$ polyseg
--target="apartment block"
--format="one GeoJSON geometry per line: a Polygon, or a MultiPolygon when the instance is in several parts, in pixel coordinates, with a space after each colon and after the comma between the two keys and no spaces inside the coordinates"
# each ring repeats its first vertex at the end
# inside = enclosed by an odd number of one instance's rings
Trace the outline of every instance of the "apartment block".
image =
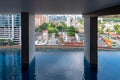
{"type": "Polygon", "coordinates": [[[18,14],[0,14],[0,39],[9,39],[13,40],[14,44],[19,45],[17,44],[21,44],[21,16],[18,14]]]}

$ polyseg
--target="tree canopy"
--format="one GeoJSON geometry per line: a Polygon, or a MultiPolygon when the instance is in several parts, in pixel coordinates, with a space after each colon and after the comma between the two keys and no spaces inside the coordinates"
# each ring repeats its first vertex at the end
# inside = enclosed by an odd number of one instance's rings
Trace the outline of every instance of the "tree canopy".
{"type": "Polygon", "coordinates": [[[49,33],[55,33],[57,37],[59,35],[58,32],[67,32],[69,36],[75,36],[75,32],[76,33],[80,32],[78,30],[78,28],[76,28],[73,26],[69,26],[69,27],[63,22],[59,23],[58,25],[54,23],[50,22],[51,23],[44,23],[35,30],[37,32],[42,32],[44,30],[48,30],[49,33]]]}
{"type": "Polygon", "coordinates": [[[116,33],[120,34],[120,25],[116,24],[118,25],[114,25],[114,29],[116,33]]]}
{"type": "Polygon", "coordinates": [[[72,26],[71,25],[68,29],[68,35],[70,36],[74,36],[76,35],[74,34],[79,32],[78,29],[72,26]]]}

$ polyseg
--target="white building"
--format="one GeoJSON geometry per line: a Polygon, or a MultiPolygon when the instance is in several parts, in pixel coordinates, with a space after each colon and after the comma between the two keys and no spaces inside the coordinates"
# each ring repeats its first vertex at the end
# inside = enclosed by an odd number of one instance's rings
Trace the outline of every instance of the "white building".
{"type": "Polygon", "coordinates": [[[78,22],[80,22],[78,20],[83,17],[81,16],[83,15],[66,15],[67,18],[66,22],[67,26],[78,26],[78,22]],[[78,17],[79,19],[77,19],[78,17]]]}
{"type": "Polygon", "coordinates": [[[66,42],[68,41],[68,38],[66,33],[64,32],[62,33],[63,37],[63,41],[66,42]]]}
{"type": "Polygon", "coordinates": [[[37,39],[35,41],[35,45],[46,45],[48,41],[48,31],[46,30],[44,31],[43,32],[43,33],[41,37],[37,37],[37,39]]]}
{"type": "Polygon", "coordinates": [[[2,15],[1,13],[0,18],[0,39],[9,39],[13,40],[14,44],[21,44],[21,16],[18,14],[14,14],[2,15]]]}

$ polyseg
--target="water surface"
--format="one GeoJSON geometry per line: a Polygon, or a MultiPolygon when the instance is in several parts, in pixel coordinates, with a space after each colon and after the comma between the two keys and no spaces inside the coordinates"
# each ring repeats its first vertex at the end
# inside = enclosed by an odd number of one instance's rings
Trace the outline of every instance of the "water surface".
{"type": "MultiPolygon", "coordinates": [[[[34,60],[31,64],[30,73],[31,74],[30,78],[33,80],[83,80],[85,75],[84,74],[84,57],[83,50],[49,50],[45,50],[43,51],[38,51],[34,54],[36,54],[36,56],[34,60]]],[[[97,78],[96,80],[120,80],[120,63],[119,65],[120,59],[120,51],[99,51],[98,54],[98,72],[96,72],[97,78]]],[[[21,76],[22,75],[21,70],[21,50],[17,50],[13,49],[14,50],[0,50],[0,80],[20,80],[22,79],[21,76]]]]}
{"type": "Polygon", "coordinates": [[[61,51],[57,50],[59,51],[53,51],[41,52],[37,52],[36,55],[35,70],[36,76],[36,80],[40,80],[38,79],[45,80],[82,80],[84,71],[84,67],[83,64],[84,66],[83,59],[83,52],[79,51],[61,51]]]}
{"type": "Polygon", "coordinates": [[[14,49],[10,50],[6,49],[8,50],[0,50],[0,80],[21,80],[21,51],[19,50],[14,49]]]}

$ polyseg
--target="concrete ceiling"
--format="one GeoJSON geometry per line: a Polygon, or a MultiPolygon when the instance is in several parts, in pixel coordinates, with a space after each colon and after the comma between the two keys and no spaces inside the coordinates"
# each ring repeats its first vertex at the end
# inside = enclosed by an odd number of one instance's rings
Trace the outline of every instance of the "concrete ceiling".
{"type": "Polygon", "coordinates": [[[88,12],[90,12],[101,9],[117,5],[120,5],[120,0],[0,0],[0,13],[13,13],[28,12],[33,12],[37,14],[41,13],[45,14],[43,13],[50,14],[80,14],[88,12]]]}

